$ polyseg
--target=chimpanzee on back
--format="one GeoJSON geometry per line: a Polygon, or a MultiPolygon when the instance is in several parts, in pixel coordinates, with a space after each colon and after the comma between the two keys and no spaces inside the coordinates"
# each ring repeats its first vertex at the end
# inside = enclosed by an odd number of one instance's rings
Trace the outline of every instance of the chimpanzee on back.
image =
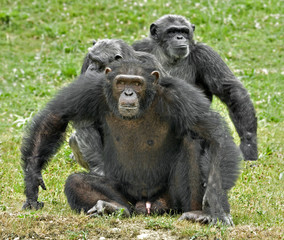
{"type": "Polygon", "coordinates": [[[165,69],[171,75],[183,79],[201,88],[211,102],[213,94],[228,106],[229,113],[239,135],[241,142],[240,147],[243,153],[245,160],[257,160],[257,119],[255,115],[255,110],[249,95],[247,91],[239,80],[233,74],[218,54],[213,49],[206,45],[201,43],[196,43],[193,39],[193,34],[196,27],[182,16],[174,15],[165,15],[150,25],[150,37],[133,43],[134,50],[148,52],[154,54],[165,69]]]}
{"type": "Polygon", "coordinates": [[[102,123],[104,143],[103,150],[104,176],[91,173],[77,173],[70,175],[66,182],[65,191],[69,203],[72,209],[79,211],[83,210],[89,214],[111,213],[123,208],[126,216],[139,209],[144,202],[148,212],[157,210],[166,211],[171,209],[183,213],[181,219],[187,219],[204,222],[215,222],[219,219],[227,224],[233,224],[230,215],[230,208],[227,195],[229,189],[234,185],[239,173],[239,165],[240,157],[239,152],[219,114],[213,112],[209,109],[210,104],[200,91],[180,80],[169,77],[160,77],[159,70],[154,59],[149,58],[148,64],[137,61],[122,61],[112,64],[101,74],[89,72],[65,88],[52,100],[48,103],[46,108],[35,117],[23,141],[22,150],[23,169],[25,174],[25,181],[27,201],[22,208],[42,208],[44,203],[38,202],[38,191],[39,185],[46,189],[40,172],[63,141],[67,125],[71,121],[76,122],[84,120],[102,123]],[[195,133],[204,138],[210,145],[210,162],[202,161],[199,156],[200,150],[200,142],[190,137],[195,133]],[[158,208],[163,201],[163,206],[158,208]]]}

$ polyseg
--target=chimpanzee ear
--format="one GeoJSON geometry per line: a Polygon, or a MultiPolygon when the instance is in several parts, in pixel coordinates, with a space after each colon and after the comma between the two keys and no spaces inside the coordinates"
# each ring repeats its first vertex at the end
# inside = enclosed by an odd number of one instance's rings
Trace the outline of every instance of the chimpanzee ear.
{"type": "Polygon", "coordinates": [[[160,73],[158,71],[154,71],[150,74],[156,77],[155,82],[154,80],[154,84],[157,84],[160,76],[160,73]]]}
{"type": "Polygon", "coordinates": [[[115,60],[118,60],[123,58],[120,54],[116,54],[115,56],[115,60]]]}
{"type": "Polygon", "coordinates": [[[156,39],[158,38],[157,33],[157,28],[158,28],[156,24],[152,23],[150,26],[150,33],[153,38],[156,39]]]}
{"type": "Polygon", "coordinates": [[[108,67],[106,67],[105,70],[105,74],[107,74],[112,71],[112,69],[108,67]]]}
{"type": "Polygon", "coordinates": [[[193,24],[191,24],[191,26],[193,30],[194,33],[195,30],[195,25],[193,24]]]}

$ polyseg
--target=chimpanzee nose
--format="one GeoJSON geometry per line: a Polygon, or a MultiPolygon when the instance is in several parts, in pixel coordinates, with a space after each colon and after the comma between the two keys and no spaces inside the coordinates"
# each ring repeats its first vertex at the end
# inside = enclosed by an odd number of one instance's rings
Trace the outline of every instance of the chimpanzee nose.
{"type": "Polygon", "coordinates": [[[128,89],[130,88],[126,89],[125,90],[124,92],[126,96],[132,96],[133,94],[133,93],[132,89],[128,89]]]}
{"type": "Polygon", "coordinates": [[[183,38],[183,36],[177,36],[177,38],[176,36],[177,40],[182,40],[183,38]]]}

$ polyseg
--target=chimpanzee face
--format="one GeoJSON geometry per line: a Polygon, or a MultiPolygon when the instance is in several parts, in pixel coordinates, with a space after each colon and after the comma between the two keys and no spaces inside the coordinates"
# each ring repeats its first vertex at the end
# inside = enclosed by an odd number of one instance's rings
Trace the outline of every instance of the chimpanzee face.
{"type": "Polygon", "coordinates": [[[150,33],[152,38],[159,42],[159,45],[162,47],[165,54],[175,59],[181,59],[185,58],[189,55],[190,49],[190,45],[192,40],[195,27],[194,24],[184,23],[183,19],[178,19],[180,18],[173,19],[169,16],[159,20],[155,23],[150,26],[150,33]]]}
{"type": "Polygon", "coordinates": [[[99,72],[103,72],[105,70],[106,66],[115,61],[122,59],[122,50],[120,45],[115,40],[107,39],[103,39],[105,40],[94,41],[93,45],[92,47],[87,50],[89,50],[88,55],[92,63],[91,62],[90,68],[95,71],[99,72]]]}
{"type": "Polygon", "coordinates": [[[171,26],[165,30],[165,38],[163,39],[167,39],[167,52],[168,50],[170,56],[172,56],[176,58],[184,58],[188,56],[189,52],[189,30],[187,27],[183,26],[171,26]]]}
{"type": "Polygon", "coordinates": [[[143,98],[144,92],[145,94],[146,85],[146,81],[142,76],[134,75],[127,75],[121,74],[116,76],[113,82],[113,93],[118,99],[118,109],[120,114],[125,117],[133,117],[137,115],[139,111],[140,108],[139,99],[143,98]]]}
{"type": "MultiPolygon", "coordinates": [[[[145,73],[139,72],[139,69],[131,69],[130,67],[130,71],[121,71],[113,75],[111,80],[112,96],[116,103],[115,109],[117,109],[120,116],[127,119],[135,118],[144,110],[149,103],[151,98],[148,97],[153,93],[152,89],[153,84],[156,84],[159,78],[159,74],[158,71],[154,71],[150,72],[148,77],[145,73]],[[147,104],[145,103],[145,99],[147,100],[147,104]],[[147,96],[148,99],[146,99],[146,94],[147,96]]],[[[105,68],[105,74],[108,75],[113,70],[110,68],[105,68]]]]}

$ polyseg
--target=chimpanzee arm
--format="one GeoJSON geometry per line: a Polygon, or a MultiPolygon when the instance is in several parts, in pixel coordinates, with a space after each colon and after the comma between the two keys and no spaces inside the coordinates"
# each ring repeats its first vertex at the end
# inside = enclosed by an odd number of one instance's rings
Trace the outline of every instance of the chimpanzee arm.
{"type": "Polygon", "coordinates": [[[206,189],[202,205],[202,209],[204,213],[209,215],[213,222],[219,220],[229,225],[233,224],[229,215],[229,207],[227,203],[227,192],[235,183],[239,174],[240,155],[238,149],[234,143],[224,122],[218,113],[211,111],[209,107],[210,103],[197,89],[187,84],[183,84],[174,78],[175,84],[165,83],[165,81],[160,84],[165,87],[163,91],[164,101],[168,103],[164,105],[168,108],[163,108],[163,112],[168,112],[170,118],[177,135],[181,135],[186,134],[190,131],[195,132],[209,143],[209,155],[210,161],[206,167],[208,169],[208,179],[206,179],[206,189]]]}
{"type": "Polygon", "coordinates": [[[210,103],[198,89],[178,79],[166,79],[164,78],[161,83],[162,89],[162,101],[159,108],[162,112],[161,114],[167,113],[171,121],[171,125],[178,136],[182,137],[190,132],[194,132],[209,143],[211,162],[216,166],[220,166],[220,161],[224,161],[232,167],[228,170],[228,178],[222,179],[223,188],[229,190],[234,184],[238,176],[239,172],[240,153],[231,136],[226,122],[221,118],[220,114],[215,112],[210,109],[210,103]]]}
{"type": "Polygon", "coordinates": [[[227,105],[229,112],[231,118],[241,139],[241,143],[240,147],[246,160],[256,160],[258,156],[257,145],[257,120],[255,110],[253,104],[247,91],[242,84],[233,74],[218,54],[208,46],[201,44],[197,44],[195,49],[191,56],[197,68],[197,83],[201,83],[205,89],[218,97],[227,105]]]}
{"type": "Polygon", "coordinates": [[[38,197],[39,186],[46,190],[41,174],[42,168],[46,165],[49,160],[57,151],[64,139],[64,134],[69,121],[74,121],[95,119],[99,114],[100,102],[103,98],[100,97],[102,93],[101,81],[90,81],[84,79],[84,81],[78,81],[63,89],[53,100],[49,102],[45,109],[38,114],[33,120],[28,129],[24,137],[21,149],[22,155],[22,165],[25,177],[25,193],[27,198],[26,202],[23,206],[23,208],[33,208],[38,209],[43,207],[43,203],[37,201],[38,197]]]}
{"type": "Polygon", "coordinates": [[[230,209],[227,196],[227,193],[235,184],[240,172],[239,170],[241,158],[240,151],[234,143],[226,124],[221,118],[220,114],[210,111],[201,115],[201,116],[193,127],[193,131],[206,140],[209,144],[209,156],[210,162],[208,167],[208,177],[206,183],[206,188],[202,204],[202,210],[204,213],[209,215],[213,222],[217,222],[217,219],[228,225],[234,225],[230,215],[230,209]]]}
{"type": "Polygon", "coordinates": [[[139,51],[151,53],[153,49],[153,45],[154,46],[156,45],[152,42],[153,40],[149,38],[144,38],[144,39],[136,41],[132,44],[132,48],[133,47],[135,51],[139,51]]]}
{"type": "Polygon", "coordinates": [[[68,121],[61,116],[53,113],[47,109],[45,109],[38,115],[34,118],[32,123],[29,128],[28,132],[23,139],[21,150],[22,154],[22,165],[25,177],[25,192],[27,199],[26,203],[23,206],[24,209],[29,208],[33,208],[38,209],[43,207],[43,203],[37,201],[38,197],[39,186],[46,190],[44,182],[42,178],[41,171],[44,166],[47,162],[57,150],[61,144],[64,137],[64,133],[68,123],[68,121]]]}

